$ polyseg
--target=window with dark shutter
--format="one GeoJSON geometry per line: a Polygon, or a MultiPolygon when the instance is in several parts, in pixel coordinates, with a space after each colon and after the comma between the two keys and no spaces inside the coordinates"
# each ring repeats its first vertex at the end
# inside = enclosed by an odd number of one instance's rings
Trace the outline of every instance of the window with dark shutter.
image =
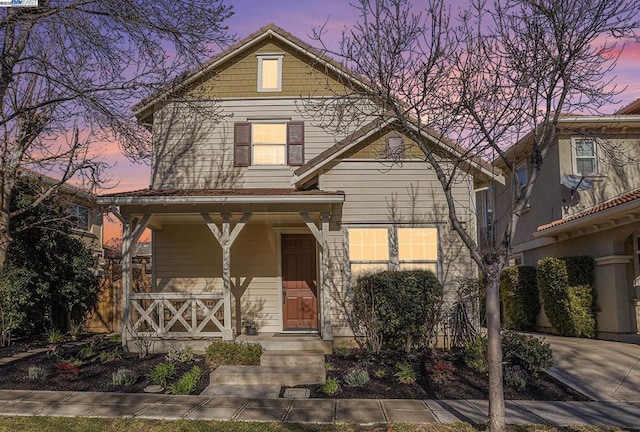
{"type": "Polygon", "coordinates": [[[251,163],[251,123],[234,123],[234,166],[249,166],[251,163]]]}
{"type": "Polygon", "coordinates": [[[304,165],[304,122],[289,122],[287,125],[287,145],[288,165],[304,165]]]}

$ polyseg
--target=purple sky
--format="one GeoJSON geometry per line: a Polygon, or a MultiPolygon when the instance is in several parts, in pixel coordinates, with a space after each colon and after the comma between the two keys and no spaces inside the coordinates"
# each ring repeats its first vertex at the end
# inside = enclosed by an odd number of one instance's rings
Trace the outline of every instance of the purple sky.
{"type": "MultiPolygon", "coordinates": [[[[234,7],[235,14],[227,22],[230,32],[236,34],[238,38],[242,38],[269,23],[273,23],[315,46],[308,36],[314,26],[319,26],[328,20],[326,40],[334,45],[338,40],[342,29],[357,20],[357,12],[349,6],[349,0],[236,0],[230,2],[234,7]]],[[[614,81],[620,89],[627,87],[626,91],[620,96],[621,103],[605,111],[612,112],[640,97],[640,43],[626,47],[618,63],[614,81]]],[[[112,184],[118,184],[113,190],[121,191],[147,187],[149,183],[149,168],[145,165],[131,164],[114,149],[110,149],[104,156],[108,162],[118,164],[111,170],[112,184]]],[[[456,0],[449,3],[453,6],[454,13],[463,5],[469,3],[464,0],[456,0]]],[[[425,0],[416,0],[415,5],[426,4],[425,0]]]]}

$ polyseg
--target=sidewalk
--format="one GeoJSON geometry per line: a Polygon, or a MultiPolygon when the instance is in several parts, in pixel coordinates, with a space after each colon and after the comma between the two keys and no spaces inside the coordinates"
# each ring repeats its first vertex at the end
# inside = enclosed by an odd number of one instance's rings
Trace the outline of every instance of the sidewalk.
{"type": "MultiPolygon", "coordinates": [[[[134,417],[157,419],[181,419],[255,421],[280,421],[296,423],[330,423],[334,422],[367,424],[403,422],[426,423],[450,423],[459,421],[477,424],[486,422],[488,402],[483,400],[344,400],[322,399],[257,399],[247,398],[106,393],[64,392],[36,392],[21,390],[0,390],[0,414],[8,416],[32,416],[134,417]]],[[[640,403],[612,402],[563,402],[507,401],[507,424],[545,424],[555,426],[580,425],[606,425],[624,427],[640,427],[640,403]]]]}

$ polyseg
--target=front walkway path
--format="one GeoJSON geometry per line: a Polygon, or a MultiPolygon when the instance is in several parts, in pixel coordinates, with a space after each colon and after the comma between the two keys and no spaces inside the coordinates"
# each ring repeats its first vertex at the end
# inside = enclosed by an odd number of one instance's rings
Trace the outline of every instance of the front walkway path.
{"type": "MultiPolygon", "coordinates": [[[[135,417],[155,419],[183,419],[253,421],[279,421],[299,423],[331,423],[335,422],[364,424],[401,422],[424,423],[450,423],[459,421],[477,424],[486,422],[488,403],[483,400],[352,400],[316,399],[259,399],[236,397],[179,396],[137,394],[69,392],[37,392],[21,390],[0,390],[0,414],[8,416],[32,416],[135,417]]],[[[607,425],[623,427],[638,427],[640,423],[640,403],[507,401],[507,424],[546,424],[555,426],[576,425],[607,425]]]]}

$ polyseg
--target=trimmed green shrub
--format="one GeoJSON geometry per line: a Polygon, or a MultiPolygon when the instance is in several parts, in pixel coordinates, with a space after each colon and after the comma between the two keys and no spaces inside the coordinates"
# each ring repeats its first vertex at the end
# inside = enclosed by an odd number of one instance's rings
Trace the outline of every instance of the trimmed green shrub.
{"type": "Polygon", "coordinates": [[[362,275],[358,278],[351,297],[351,309],[358,327],[356,333],[365,335],[367,347],[377,353],[383,346],[391,348],[402,348],[408,353],[413,347],[425,345],[429,342],[425,336],[433,333],[439,321],[443,292],[443,287],[431,271],[413,270],[409,271],[386,271],[362,275]]]}
{"type": "Polygon", "coordinates": [[[488,364],[487,354],[488,350],[488,341],[486,336],[478,335],[463,345],[463,361],[470,368],[480,372],[487,372],[489,367],[488,364]]]}
{"type": "Polygon", "coordinates": [[[528,379],[528,375],[526,371],[522,368],[516,365],[505,368],[504,374],[504,381],[506,385],[512,388],[520,390],[524,389],[526,387],[528,379]]]}
{"type": "Polygon", "coordinates": [[[501,275],[500,294],[504,307],[506,319],[514,329],[523,330],[534,330],[536,323],[536,317],[540,309],[538,288],[536,278],[536,268],[528,266],[505,267],[501,275]]]}
{"type": "Polygon", "coordinates": [[[259,365],[263,349],[261,345],[257,343],[240,343],[228,341],[214,340],[210,344],[205,351],[205,357],[212,367],[216,367],[222,365],[259,365]]]}
{"type": "Polygon", "coordinates": [[[137,380],[137,375],[132,370],[125,368],[121,368],[112,374],[112,385],[120,387],[125,387],[133,385],[137,380]]]}
{"type": "Polygon", "coordinates": [[[596,334],[596,322],[595,315],[598,309],[593,282],[594,265],[592,257],[575,257],[556,258],[550,257],[538,261],[538,273],[537,278],[544,309],[547,316],[554,329],[561,335],[593,338],[596,334]]]}
{"type": "Polygon", "coordinates": [[[550,368],[553,364],[553,360],[552,351],[549,343],[545,342],[544,339],[535,336],[510,332],[503,332],[501,342],[504,362],[510,365],[516,365],[521,367],[532,376],[536,376],[550,368]]]}

